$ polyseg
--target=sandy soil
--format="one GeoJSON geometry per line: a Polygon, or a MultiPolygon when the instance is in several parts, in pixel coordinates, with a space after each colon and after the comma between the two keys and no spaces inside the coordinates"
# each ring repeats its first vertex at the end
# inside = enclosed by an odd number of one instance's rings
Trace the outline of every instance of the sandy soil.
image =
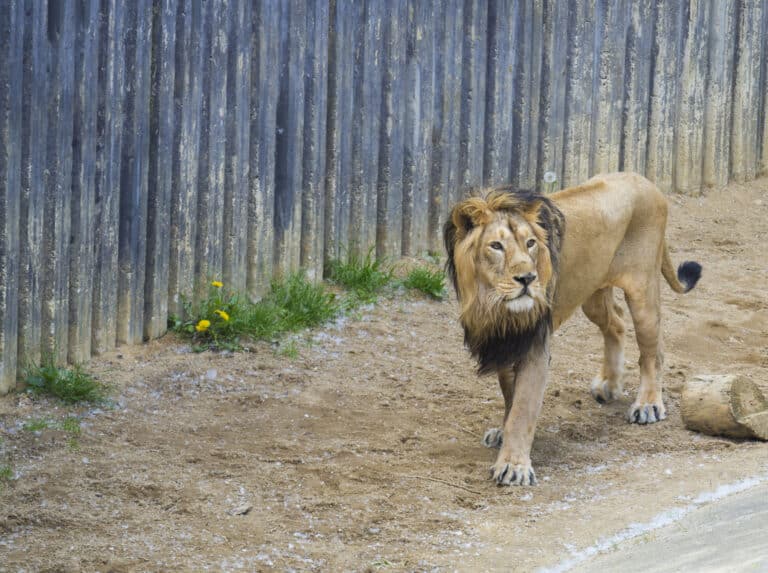
{"type": "Polygon", "coordinates": [[[582,314],[575,316],[555,335],[551,377],[532,455],[540,484],[532,488],[498,488],[487,477],[495,452],[480,446],[483,430],[499,424],[504,404],[494,378],[477,378],[462,343],[455,301],[431,302],[402,295],[299,338],[299,357],[287,358],[265,343],[247,354],[191,354],[187,345],[170,336],[140,348],[124,348],[93,361],[91,370],[115,387],[116,408],[96,410],[69,409],[16,394],[0,400],[0,455],[11,461],[17,476],[0,491],[0,571],[444,571],[526,571],[553,564],[634,522],[642,522],[703,492],[768,470],[768,444],[734,441],[697,435],[684,429],[678,409],[683,381],[696,373],[742,373],[765,386],[768,361],[768,267],[765,256],[768,230],[768,178],[710,193],[706,198],[673,196],[668,234],[676,263],[691,258],[704,264],[704,277],[693,292],[679,296],[664,288],[664,324],[668,420],[646,428],[627,424],[623,418],[638,385],[637,350],[630,331],[627,347],[626,395],[617,403],[602,407],[591,399],[588,389],[602,354],[601,336],[582,314]],[[23,431],[24,420],[46,416],[60,418],[73,411],[84,417],[78,449],[67,445],[68,436],[57,430],[23,431]]]}

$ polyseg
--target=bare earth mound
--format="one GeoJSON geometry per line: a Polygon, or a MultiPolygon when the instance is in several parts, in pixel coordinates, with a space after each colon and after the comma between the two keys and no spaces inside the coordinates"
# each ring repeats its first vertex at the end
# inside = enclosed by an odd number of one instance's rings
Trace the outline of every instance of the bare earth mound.
{"type": "Polygon", "coordinates": [[[684,429],[679,406],[683,381],[698,373],[744,374],[765,389],[768,363],[768,178],[710,193],[705,199],[672,196],[668,233],[675,261],[698,260],[704,265],[703,279],[692,293],[678,296],[662,285],[667,421],[648,427],[627,424],[624,417],[638,384],[637,350],[632,331],[628,332],[626,394],[619,402],[603,407],[589,397],[589,383],[600,367],[602,343],[598,330],[579,313],[554,336],[551,378],[531,455],[541,484],[532,488],[497,488],[487,477],[495,454],[479,444],[485,429],[499,425],[504,403],[494,378],[478,378],[463,346],[455,301],[389,300],[327,328],[305,334],[298,358],[280,357],[267,344],[238,355],[193,354],[172,336],[140,348],[123,349],[94,361],[89,368],[115,387],[119,408],[94,412],[85,421],[77,450],[60,430],[26,431],[21,427],[28,418],[64,416],[64,409],[16,395],[0,399],[0,452],[5,451],[18,477],[0,489],[0,571],[401,570],[528,570],[557,563],[581,549],[722,485],[767,472],[768,444],[732,441],[695,434],[684,429]]]}

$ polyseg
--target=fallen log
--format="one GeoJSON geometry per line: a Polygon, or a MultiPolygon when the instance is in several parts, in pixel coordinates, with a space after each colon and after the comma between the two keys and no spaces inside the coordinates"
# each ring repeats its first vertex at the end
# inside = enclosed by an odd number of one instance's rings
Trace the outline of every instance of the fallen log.
{"type": "Polygon", "coordinates": [[[734,438],[754,438],[768,441],[768,400],[758,386],[743,376],[737,375],[699,375],[688,381],[683,389],[681,405],[681,412],[685,425],[689,429],[710,435],[719,435],[734,438]]]}

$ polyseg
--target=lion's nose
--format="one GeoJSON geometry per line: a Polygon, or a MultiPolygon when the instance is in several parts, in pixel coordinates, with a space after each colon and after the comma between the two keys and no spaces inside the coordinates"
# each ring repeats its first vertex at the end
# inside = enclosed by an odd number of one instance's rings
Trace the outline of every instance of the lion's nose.
{"type": "Polygon", "coordinates": [[[536,274],[532,273],[528,273],[520,276],[515,276],[514,279],[525,287],[526,287],[537,279],[536,274]]]}

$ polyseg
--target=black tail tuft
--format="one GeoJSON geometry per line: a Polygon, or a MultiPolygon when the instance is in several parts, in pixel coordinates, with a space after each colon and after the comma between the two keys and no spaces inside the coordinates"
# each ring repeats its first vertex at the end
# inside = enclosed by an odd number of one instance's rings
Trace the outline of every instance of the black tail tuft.
{"type": "Polygon", "coordinates": [[[702,271],[702,267],[699,263],[692,261],[684,261],[678,268],[677,275],[679,280],[685,287],[685,292],[687,292],[694,288],[701,276],[702,271]]]}

